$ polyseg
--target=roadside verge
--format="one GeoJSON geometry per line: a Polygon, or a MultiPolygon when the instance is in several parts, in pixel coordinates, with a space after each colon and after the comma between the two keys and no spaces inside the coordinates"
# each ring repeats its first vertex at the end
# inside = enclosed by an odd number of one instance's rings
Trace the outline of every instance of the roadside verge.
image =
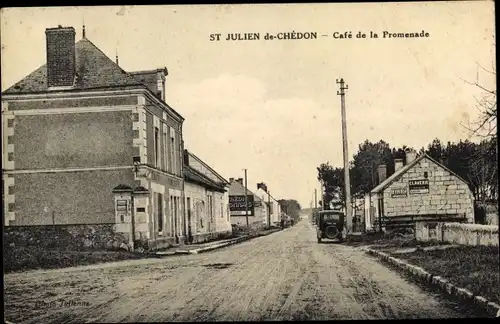
{"type": "Polygon", "coordinates": [[[246,235],[232,239],[222,242],[214,242],[210,244],[203,246],[199,246],[193,245],[181,247],[173,251],[161,251],[154,253],[158,256],[184,255],[189,254],[197,254],[206,252],[218,249],[225,247],[243,242],[257,237],[266,236],[276,232],[281,231],[280,229],[273,229],[256,235],[246,235]]]}
{"type": "Polygon", "coordinates": [[[490,301],[483,297],[478,295],[475,295],[467,289],[461,288],[456,286],[441,276],[435,276],[424,269],[410,264],[402,260],[396,258],[386,253],[368,248],[363,249],[370,255],[374,256],[404,272],[408,275],[431,287],[436,288],[442,292],[459,300],[459,301],[467,303],[484,311],[489,315],[493,317],[500,317],[500,305],[490,301]]]}

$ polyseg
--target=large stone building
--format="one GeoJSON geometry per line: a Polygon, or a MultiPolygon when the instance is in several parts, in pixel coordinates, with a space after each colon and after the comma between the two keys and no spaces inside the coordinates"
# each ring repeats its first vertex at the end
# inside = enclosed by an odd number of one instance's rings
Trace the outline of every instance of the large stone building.
{"type": "MultiPolygon", "coordinates": [[[[110,59],[84,35],[76,44],[74,27],[59,27],[46,29],[46,63],[2,93],[2,117],[3,185],[6,190],[4,212],[6,226],[34,225],[103,224],[130,224],[130,213],[135,216],[134,237],[157,248],[181,240],[184,235],[183,212],[183,170],[182,158],[183,144],[182,127],[184,118],[165,102],[165,79],[167,72],[166,68],[128,73],[110,59]],[[140,197],[127,199],[127,195],[113,194],[113,187],[141,187],[140,197]]],[[[130,226],[124,225],[115,227],[129,232],[130,226]]]]}
{"type": "Polygon", "coordinates": [[[188,241],[192,243],[197,243],[230,235],[232,231],[229,209],[229,182],[221,176],[198,157],[185,149],[184,154],[184,165],[185,188],[186,209],[187,231],[188,241]]]}
{"type": "Polygon", "coordinates": [[[467,183],[461,178],[441,163],[436,161],[426,154],[416,156],[415,151],[406,154],[406,165],[403,164],[403,159],[395,159],[395,171],[390,177],[386,178],[386,166],[379,166],[379,184],[371,192],[367,200],[371,206],[371,210],[366,208],[366,223],[367,229],[371,229],[381,218],[383,223],[405,218],[406,221],[431,220],[463,221],[469,223],[474,223],[474,200],[473,195],[467,183]]]}

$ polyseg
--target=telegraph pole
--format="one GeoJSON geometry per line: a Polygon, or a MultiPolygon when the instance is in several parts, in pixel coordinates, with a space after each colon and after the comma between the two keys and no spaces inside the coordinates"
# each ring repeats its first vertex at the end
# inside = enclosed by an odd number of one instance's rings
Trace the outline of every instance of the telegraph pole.
{"type": "Polygon", "coordinates": [[[314,189],[314,207],[316,211],[317,208],[317,189],[314,189]]]}
{"type": "Polygon", "coordinates": [[[249,226],[248,210],[248,206],[247,185],[247,169],[244,169],[244,174],[245,192],[245,208],[246,224],[248,228],[249,226]]]}
{"type": "Polygon", "coordinates": [[[322,203],[322,210],[326,210],[325,205],[325,200],[326,188],[324,184],[324,183],[323,179],[320,183],[321,183],[321,193],[322,201],[321,199],[322,203]]]}
{"type": "Polygon", "coordinates": [[[336,94],[341,96],[341,109],[342,127],[343,149],[344,167],[345,189],[345,200],[347,233],[350,233],[352,229],[352,217],[351,194],[350,186],[349,165],[348,145],[347,136],[346,114],[345,103],[345,90],[349,89],[342,78],[336,81],[340,86],[336,94]]]}

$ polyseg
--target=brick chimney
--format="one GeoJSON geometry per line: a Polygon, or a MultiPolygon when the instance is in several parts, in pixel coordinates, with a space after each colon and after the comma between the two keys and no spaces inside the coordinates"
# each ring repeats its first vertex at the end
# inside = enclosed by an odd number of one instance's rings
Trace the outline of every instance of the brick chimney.
{"type": "Polygon", "coordinates": [[[263,191],[267,192],[267,185],[265,183],[261,182],[262,183],[257,183],[257,190],[260,189],[265,190],[263,191]]]}
{"type": "Polygon", "coordinates": [[[416,159],[416,155],[417,155],[415,151],[408,151],[410,152],[406,152],[406,164],[408,164],[412,162],[416,159]]]}
{"type": "Polygon", "coordinates": [[[383,164],[384,165],[379,165],[377,170],[378,172],[378,174],[379,184],[386,180],[387,174],[387,166],[383,164]]]}
{"type": "Polygon", "coordinates": [[[396,158],[395,160],[394,158],[395,170],[396,171],[397,171],[404,166],[403,159],[401,158],[396,158]]]}
{"type": "Polygon", "coordinates": [[[75,31],[73,27],[63,27],[59,25],[57,28],[49,28],[45,30],[46,36],[47,73],[47,83],[48,87],[58,87],[73,86],[76,74],[75,67],[75,31]]]}
{"type": "Polygon", "coordinates": [[[166,102],[166,76],[168,75],[168,71],[166,67],[165,68],[157,70],[157,94],[159,98],[165,102],[166,102]]]}

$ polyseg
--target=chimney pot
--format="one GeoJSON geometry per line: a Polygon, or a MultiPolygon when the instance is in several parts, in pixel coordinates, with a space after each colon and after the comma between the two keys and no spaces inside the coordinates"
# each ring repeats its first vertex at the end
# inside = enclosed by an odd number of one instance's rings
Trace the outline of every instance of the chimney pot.
{"type": "Polygon", "coordinates": [[[48,87],[73,86],[76,74],[75,67],[75,31],[73,27],[63,27],[59,24],[58,28],[50,28],[46,29],[46,33],[47,79],[47,83],[48,87]]]}
{"type": "Polygon", "coordinates": [[[229,178],[229,182],[231,183],[234,182],[234,178],[230,177],[232,178],[229,178]]]}

